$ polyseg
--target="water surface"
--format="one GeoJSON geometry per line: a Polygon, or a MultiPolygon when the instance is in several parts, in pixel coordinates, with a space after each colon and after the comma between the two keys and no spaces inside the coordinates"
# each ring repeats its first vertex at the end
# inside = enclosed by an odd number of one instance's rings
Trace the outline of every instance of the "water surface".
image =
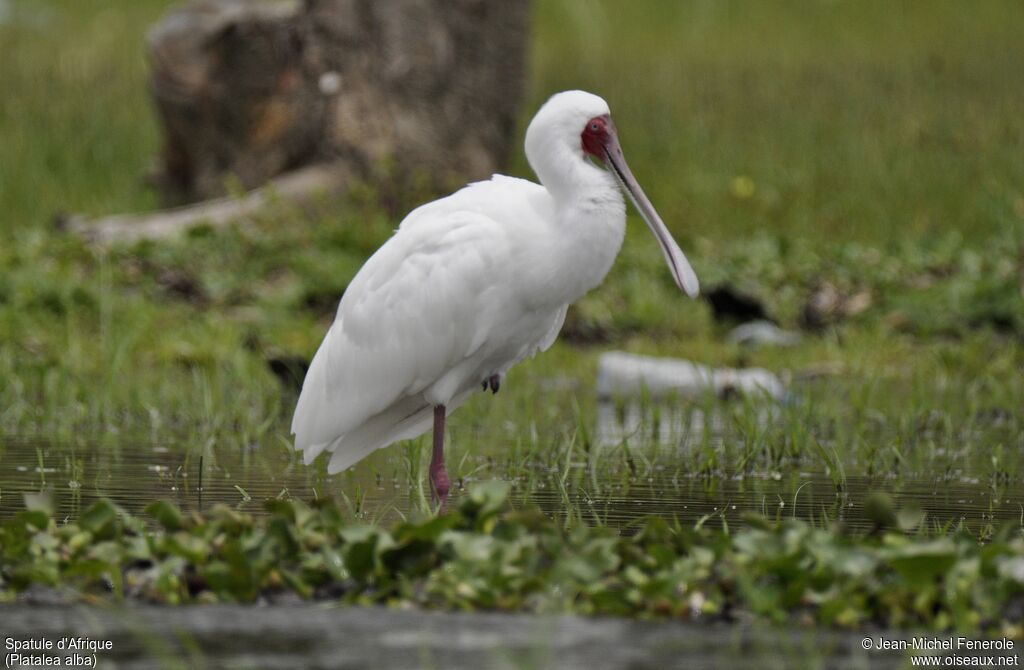
{"type": "MultiPolygon", "coordinates": [[[[512,482],[515,504],[536,503],[551,515],[573,515],[590,522],[621,526],[649,514],[678,519],[682,524],[736,525],[750,512],[773,518],[797,517],[823,524],[839,522],[859,530],[870,526],[863,504],[871,491],[888,491],[898,505],[922,510],[931,529],[963,524],[976,531],[1004,522],[1024,524],[1024,483],[1011,464],[994,467],[983,443],[964,449],[964,430],[917,430],[914,444],[904,435],[887,435],[887,428],[819,426],[814,428],[814,452],[799,444],[785,445],[794,427],[780,426],[779,407],[751,407],[746,425],[728,416],[728,406],[688,408],[635,404],[597,406],[586,437],[578,427],[566,426],[562,433],[575,437],[510,444],[508,435],[494,440],[495,427],[484,424],[455,429],[447,463],[456,480],[455,495],[475,480],[502,479],[512,482]]],[[[426,438],[383,449],[348,472],[328,477],[322,462],[307,467],[282,441],[240,448],[156,440],[152,436],[84,435],[58,441],[35,437],[8,437],[0,441],[0,518],[24,509],[24,493],[51,492],[60,519],[71,519],[98,497],[108,497],[135,513],[155,499],[168,499],[188,510],[203,510],[219,502],[258,515],[268,498],[291,497],[306,500],[328,496],[342,501],[352,515],[385,522],[427,507],[426,438]]],[[[1002,427],[993,419],[972,439],[993,441],[993,451],[1022,450],[1016,422],[1002,427]]]]}

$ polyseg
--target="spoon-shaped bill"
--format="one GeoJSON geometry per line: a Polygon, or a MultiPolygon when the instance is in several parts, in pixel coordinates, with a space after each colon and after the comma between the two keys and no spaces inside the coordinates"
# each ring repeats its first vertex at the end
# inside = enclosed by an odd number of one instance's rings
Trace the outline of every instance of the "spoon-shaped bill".
{"type": "Polygon", "coordinates": [[[615,134],[611,134],[604,146],[604,150],[608,167],[643,218],[660,244],[665,258],[677,286],[691,298],[695,298],[699,293],[699,283],[696,275],[690,264],[631,172],[625,160],[615,134]]]}

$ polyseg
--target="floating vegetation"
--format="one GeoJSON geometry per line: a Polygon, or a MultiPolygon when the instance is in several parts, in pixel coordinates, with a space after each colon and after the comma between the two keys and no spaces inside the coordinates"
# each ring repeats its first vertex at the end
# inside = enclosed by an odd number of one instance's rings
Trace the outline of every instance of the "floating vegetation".
{"type": "Polygon", "coordinates": [[[41,589],[59,589],[64,599],[92,603],[130,599],[156,603],[271,602],[297,598],[399,606],[718,620],[750,619],[848,627],[870,625],[984,632],[1012,636],[1023,635],[1024,541],[1018,528],[1006,527],[984,543],[965,532],[907,534],[914,522],[857,536],[791,519],[776,523],[748,516],[746,527],[734,531],[680,526],[652,516],[623,531],[554,521],[532,508],[514,509],[507,502],[508,485],[493,481],[473,487],[454,510],[385,528],[348,521],[340,506],[329,501],[268,500],[268,516],[258,519],[220,504],[204,515],[186,514],[168,502],[154,502],[146,509],[150,522],[131,516],[106,499],[84,510],[76,523],[58,524],[45,504],[24,511],[0,525],[0,601],[15,601],[41,589]]]}

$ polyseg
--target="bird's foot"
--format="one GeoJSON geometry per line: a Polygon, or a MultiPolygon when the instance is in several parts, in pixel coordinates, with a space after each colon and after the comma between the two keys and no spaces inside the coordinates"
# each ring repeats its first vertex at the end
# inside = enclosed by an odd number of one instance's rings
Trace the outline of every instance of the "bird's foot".
{"type": "Polygon", "coordinates": [[[437,468],[432,467],[430,471],[431,488],[435,503],[440,503],[443,510],[446,505],[450,489],[450,481],[445,468],[442,466],[437,468]]]}
{"type": "Polygon", "coordinates": [[[489,387],[494,395],[497,393],[500,387],[501,377],[499,374],[495,373],[490,376],[484,383],[485,390],[489,387]]]}

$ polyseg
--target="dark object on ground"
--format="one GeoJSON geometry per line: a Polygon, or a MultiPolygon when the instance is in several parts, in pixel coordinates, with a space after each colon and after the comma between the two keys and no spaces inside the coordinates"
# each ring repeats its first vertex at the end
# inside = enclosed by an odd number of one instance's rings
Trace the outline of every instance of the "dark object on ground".
{"type": "Polygon", "coordinates": [[[820,282],[814,289],[805,304],[801,317],[801,326],[810,330],[820,330],[862,313],[872,306],[873,300],[870,290],[865,289],[854,292],[844,292],[828,281],[820,282]]]}
{"type": "Polygon", "coordinates": [[[775,323],[767,314],[762,303],[758,298],[742,292],[727,284],[714,286],[703,294],[711,306],[715,320],[720,323],[741,323],[760,320],[775,323]]]}
{"type": "Polygon", "coordinates": [[[344,293],[345,287],[317,285],[306,289],[301,300],[301,306],[314,314],[319,318],[333,321],[339,306],[340,300],[344,293]]]}
{"type": "Polygon", "coordinates": [[[569,307],[565,321],[559,335],[560,340],[577,345],[591,345],[608,343],[624,333],[617,332],[610,316],[605,314],[595,315],[588,312],[579,302],[569,307]]]}
{"type": "Polygon", "coordinates": [[[187,302],[199,307],[209,304],[209,296],[198,278],[184,269],[168,267],[160,271],[156,278],[157,283],[169,297],[187,302]]]}
{"type": "Polygon", "coordinates": [[[355,175],[403,180],[415,179],[437,188],[488,176],[504,164],[512,148],[523,89],[528,10],[527,0],[508,2],[406,0],[384,3],[373,0],[315,0],[272,2],[241,0],[197,0],[172,10],[149,34],[148,45],[152,68],[151,85],[165,140],[156,176],[167,203],[177,204],[224,195],[226,178],[233,177],[244,190],[253,188],[286,171],[320,161],[337,162],[355,175]]]}

